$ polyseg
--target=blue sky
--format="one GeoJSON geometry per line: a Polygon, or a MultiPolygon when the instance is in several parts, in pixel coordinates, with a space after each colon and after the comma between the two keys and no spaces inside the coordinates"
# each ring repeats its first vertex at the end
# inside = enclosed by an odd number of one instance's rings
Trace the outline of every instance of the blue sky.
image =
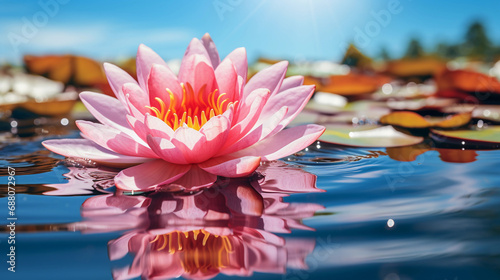
{"type": "Polygon", "coordinates": [[[385,46],[393,56],[400,56],[404,51],[411,36],[419,37],[424,45],[430,47],[441,41],[459,42],[471,21],[478,19],[484,23],[492,40],[500,45],[500,0],[482,1],[480,5],[471,1],[390,0],[386,1],[359,0],[355,1],[333,0],[234,0],[132,1],[128,0],[112,1],[41,0],[37,1],[0,1],[0,61],[19,62],[23,54],[73,53],[90,56],[102,60],[111,60],[133,56],[140,42],[150,46],[166,59],[180,58],[192,37],[200,37],[206,32],[210,33],[223,57],[237,47],[246,46],[250,61],[262,56],[289,60],[320,59],[340,60],[347,43],[352,41],[357,42],[361,50],[370,55],[378,54],[381,46],[385,46]]]}

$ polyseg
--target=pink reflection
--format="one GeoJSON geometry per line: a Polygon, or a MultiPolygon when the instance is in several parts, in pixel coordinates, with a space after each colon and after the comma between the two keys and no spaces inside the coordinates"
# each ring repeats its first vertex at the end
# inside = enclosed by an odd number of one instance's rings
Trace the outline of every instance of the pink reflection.
{"type": "Polygon", "coordinates": [[[68,182],[64,184],[48,184],[44,185],[55,189],[44,193],[44,195],[55,195],[59,196],[74,195],[83,195],[92,194],[97,192],[106,193],[111,193],[108,189],[114,186],[113,178],[118,174],[118,170],[104,167],[77,167],[69,166],[69,172],[63,175],[68,179],[68,182]]]}
{"type": "Polygon", "coordinates": [[[110,260],[118,260],[131,253],[135,259],[129,266],[113,270],[114,279],[128,279],[140,276],[145,279],[166,279],[180,276],[193,279],[205,279],[214,277],[220,273],[228,275],[248,276],[255,272],[284,273],[287,267],[306,268],[304,259],[314,248],[314,240],[286,240],[273,233],[288,233],[292,229],[314,230],[302,223],[303,219],[313,216],[315,212],[325,207],[317,204],[285,203],[282,198],[292,193],[321,191],[315,187],[316,176],[280,162],[274,162],[259,167],[259,173],[249,178],[233,179],[219,179],[214,186],[194,194],[186,194],[167,192],[156,192],[141,196],[128,196],[121,194],[109,194],[92,197],[85,201],[82,207],[83,222],[74,224],[75,229],[85,232],[103,232],[129,229],[122,236],[108,243],[110,260]]]}

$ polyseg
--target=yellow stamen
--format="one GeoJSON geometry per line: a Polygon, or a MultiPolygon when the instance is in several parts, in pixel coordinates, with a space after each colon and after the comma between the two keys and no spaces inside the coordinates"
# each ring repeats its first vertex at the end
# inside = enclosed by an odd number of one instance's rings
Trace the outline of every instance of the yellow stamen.
{"type": "Polygon", "coordinates": [[[168,87],[166,90],[169,96],[170,102],[166,102],[158,97],[154,98],[158,102],[158,106],[145,106],[152,111],[150,113],[160,119],[175,130],[182,126],[186,125],[199,131],[212,117],[223,114],[231,105],[235,105],[237,101],[232,101],[228,98],[226,93],[218,94],[218,88],[205,95],[207,84],[204,85],[195,92],[191,84],[187,83],[181,83],[182,93],[181,100],[177,100],[176,96],[168,87]]]}

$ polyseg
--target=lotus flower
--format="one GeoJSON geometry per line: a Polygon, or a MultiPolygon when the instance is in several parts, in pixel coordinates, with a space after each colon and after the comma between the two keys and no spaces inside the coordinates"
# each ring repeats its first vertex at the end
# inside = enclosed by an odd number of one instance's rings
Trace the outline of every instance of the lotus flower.
{"type": "Polygon", "coordinates": [[[193,39],[187,48],[177,77],[156,53],[144,45],[140,45],[137,54],[137,81],[113,64],[104,64],[107,77],[117,99],[93,92],[84,92],[79,95],[88,109],[100,123],[76,121],[85,139],[48,140],[42,143],[46,148],[56,153],[69,157],[80,157],[87,158],[104,165],[127,167],[114,178],[117,188],[133,191],[161,188],[174,183],[179,179],[189,180],[189,190],[210,186],[219,176],[230,177],[240,177],[249,175],[259,166],[260,162],[274,160],[299,151],[314,142],[324,132],[324,127],[315,125],[299,126],[283,130],[304,107],[314,92],[314,86],[302,86],[303,77],[298,76],[285,78],[288,62],[280,62],[258,73],[247,82],[247,61],[245,48],[235,49],[221,62],[215,45],[207,33],[201,40],[193,39]]]}

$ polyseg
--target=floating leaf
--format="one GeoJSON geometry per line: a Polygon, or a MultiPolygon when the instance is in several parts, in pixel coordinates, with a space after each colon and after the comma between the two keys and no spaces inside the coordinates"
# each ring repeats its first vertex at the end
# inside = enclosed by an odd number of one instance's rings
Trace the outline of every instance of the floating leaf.
{"type": "Polygon", "coordinates": [[[425,58],[407,58],[389,62],[387,65],[387,72],[392,75],[403,78],[420,77],[431,77],[436,75],[442,71],[446,68],[446,63],[442,60],[431,57],[427,57],[425,58]]]}
{"type": "Polygon", "coordinates": [[[397,147],[417,144],[423,141],[422,137],[411,136],[400,132],[396,130],[391,126],[361,126],[355,127],[348,125],[326,125],[326,130],[319,140],[325,142],[339,145],[359,147],[397,147]]]}
{"type": "Polygon", "coordinates": [[[373,76],[357,74],[350,73],[346,75],[334,75],[323,81],[322,86],[318,90],[337,94],[347,96],[365,94],[373,93],[381,86],[385,83],[390,82],[387,78],[379,76],[373,76]]]}
{"type": "Polygon", "coordinates": [[[487,92],[500,93],[500,82],[494,77],[489,76],[485,74],[480,73],[468,70],[445,70],[443,74],[438,77],[437,82],[439,90],[448,90],[453,89],[472,93],[479,92],[487,92]]]}
{"type": "Polygon", "coordinates": [[[407,111],[400,112],[393,112],[387,115],[383,116],[379,121],[383,124],[392,125],[407,128],[417,128],[419,129],[433,127],[448,128],[459,127],[464,125],[470,122],[471,118],[471,113],[462,113],[449,116],[445,118],[437,118],[427,119],[416,113],[407,111]]]}
{"type": "Polygon", "coordinates": [[[33,113],[43,116],[53,116],[64,115],[70,113],[76,102],[76,100],[57,100],[53,99],[45,102],[39,102],[31,101],[22,104],[19,106],[33,113]]]}
{"type": "Polygon", "coordinates": [[[473,147],[474,148],[482,148],[495,149],[500,148],[500,126],[489,126],[488,128],[480,130],[465,130],[445,131],[433,129],[431,131],[431,138],[435,141],[442,144],[447,144],[453,146],[457,146],[467,148],[473,147]]]}

